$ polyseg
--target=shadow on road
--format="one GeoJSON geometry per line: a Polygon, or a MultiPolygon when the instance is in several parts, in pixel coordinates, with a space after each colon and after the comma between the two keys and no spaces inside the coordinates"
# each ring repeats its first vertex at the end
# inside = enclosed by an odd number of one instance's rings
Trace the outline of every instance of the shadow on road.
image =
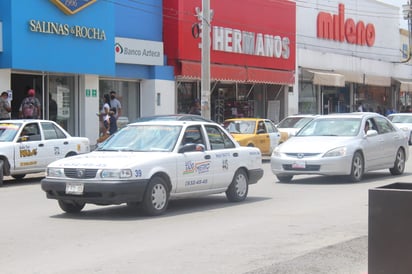
{"type": "Polygon", "coordinates": [[[21,179],[16,179],[10,176],[8,176],[4,177],[3,184],[0,188],[8,187],[12,187],[28,185],[33,184],[39,184],[42,178],[43,180],[44,176],[44,173],[39,173],[41,174],[31,174],[21,179]]]}
{"type": "MultiPolygon", "coordinates": [[[[163,218],[168,218],[181,215],[202,212],[207,212],[209,213],[217,209],[221,209],[253,203],[262,202],[271,198],[259,197],[248,197],[245,201],[238,203],[229,203],[224,195],[213,195],[204,197],[173,200],[169,202],[168,208],[163,215],[155,217],[149,217],[143,214],[139,207],[137,206],[115,205],[105,206],[95,209],[88,209],[87,206],[79,213],[75,214],[64,213],[57,215],[50,216],[53,218],[75,219],[110,220],[117,220],[118,221],[135,219],[139,220],[163,218]]],[[[56,205],[58,207],[57,202],[56,205]]]]}
{"type": "Polygon", "coordinates": [[[353,182],[346,176],[324,176],[318,175],[308,176],[306,175],[303,179],[299,176],[294,176],[291,182],[280,182],[275,179],[275,182],[279,184],[308,184],[312,185],[335,184],[355,184],[368,183],[373,182],[377,180],[383,180],[391,178],[400,178],[412,175],[412,173],[405,173],[401,175],[394,176],[390,174],[389,169],[388,171],[384,171],[370,172],[365,174],[360,182],[353,182]]]}

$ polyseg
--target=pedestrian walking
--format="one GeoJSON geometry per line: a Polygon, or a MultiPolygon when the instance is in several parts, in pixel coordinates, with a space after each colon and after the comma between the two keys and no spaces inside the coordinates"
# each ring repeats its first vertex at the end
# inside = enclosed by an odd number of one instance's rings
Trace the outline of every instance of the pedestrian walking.
{"type": "Polygon", "coordinates": [[[116,109],[116,113],[115,114],[116,120],[121,116],[122,112],[122,107],[120,102],[117,98],[116,95],[117,97],[116,91],[112,90],[111,92],[110,90],[110,108],[114,108],[116,109]]]}
{"type": "Polygon", "coordinates": [[[41,114],[41,104],[38,98],[35,97],[35,90],[33,89],[29,89],[27,93],[27,97],[24,98],[21,103],[19,110],[19,117],[27,119],[39,119],[41,114]]]}

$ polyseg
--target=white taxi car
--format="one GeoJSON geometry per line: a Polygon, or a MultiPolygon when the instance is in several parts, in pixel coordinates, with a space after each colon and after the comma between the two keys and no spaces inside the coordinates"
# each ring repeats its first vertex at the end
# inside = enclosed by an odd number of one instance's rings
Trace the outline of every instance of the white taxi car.
{"type": "Polygon", "coordinates": [[[169,199],[221,193],[225,192],[228,200],[234,202],[242,201],[247,197],[249,184],[254,184],[263,176],[262,157],[259,148],[241,147],[219,124],[199,121],[150,121],[130,124],[114,135],[93,152],[55,161],[48,166],[46,177],[40,183],[48,198],[57,200],[62,210],[69,213],[81,212],[86,203],[101,205],[121,204],[140,205],[146,215],[160,215],[167,209],[169,199]]]}
{"type": "Polygon", "coordinates": [[[11,176],[17,179],[23,178],[26,174],[33,173],[44,172],[48,164],[58,159],[83,153],[90,152],[89,139],[84,137],[73,137],[55,122],[46,120],[1,120],[0,125],[0,187],[3,183],[3,176],[11,176]]]}

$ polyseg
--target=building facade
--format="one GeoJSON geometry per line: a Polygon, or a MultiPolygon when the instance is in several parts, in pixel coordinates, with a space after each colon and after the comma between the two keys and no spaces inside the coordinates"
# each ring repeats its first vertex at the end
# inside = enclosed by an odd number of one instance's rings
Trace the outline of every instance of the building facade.
{"type": "Polygon", "coordinates": [[[11,118],[18,118],[19,106],[29,88],[34,88],[42,104],[42,119],[54,119],[72,134],[88,137],[93,145],[99,134],[99,120],[96,114],[100,111],[103,95],[113,90],[117,92],[117,96],[122,105],[122,112],[118,122],[132,121],[143,114],[174,113],[174,97],[175,84],[172,67],[165,65],[163,48],[162,23],[162,0],[129,1],[125,0],[105,1],[20,0],[21,1],[3,0],[0,4],[0,90],[9,90],[12,109],[11,118]],[[49,107],[51,99],[57,102],[57,115],[51,114],[49,107]]]}
{"type": "Polygon", "coordinates": [[[361,104],[364,111],[377,111],[385,114],[392,111],[400,111],[408,102],[404,99],[410,86],[412,74],[411,66],[406,61],[409,49],[399,29],[399,8],[372,0],[333,0],[327,1],[309,0],[297,3],[297,37],[296,78],[293,92],[289,93],[289,113],[315,113],[322,114],[357,111],[361,104]]]}
{"type": "MultiPolygon", "coordinates": [[[[278,122],[287,112],[287,103],[289,89],[294,83],[295,59],[296,52],[295,27],[296,5],[294,1],[271,1],[263,0],[245,1],[227,0],[223,1],[211,0],[210,5],[213,15],[210,23],[211,33],[210,64],[210,98],[210,115],[213,120],[220,123],[228,118],[237,117],[267,117],[278,122]]],[[[193,101],[201,98],[201,44],[202,18],[200,13],[202,8],[201,1],[181,0],[163,1],[164,9],[164,31],[165,53],[167,57],[167,63],[175,68],[177,101],[176,109],[177,113],[187,113],[193,101]]]]}

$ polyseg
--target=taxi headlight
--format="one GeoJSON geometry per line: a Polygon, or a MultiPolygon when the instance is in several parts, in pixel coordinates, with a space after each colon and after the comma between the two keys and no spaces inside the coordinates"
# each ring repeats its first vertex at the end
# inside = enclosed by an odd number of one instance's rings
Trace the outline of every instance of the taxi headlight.
{"type": "Polygon", "coordinates": [[[346,156],[347,151],[346,147],[340,147],[333,149],[325,153],[324,157],[341,157],[346,156]]]}
{"type": "Polygon", "coordinates": [[[102,170],[101,174],[101,178],[106,179],[124,179],[132,177],[132,171],[129,169],[105,169],[107,170],[102,170]]]}
{"type": "Polygon", "coordinates": [[[65,176],[64,171],[64,170],[65,169],[61,168],[48,167],[46,171],[46,176],[49,177],[63,177],[65,176]]]}

